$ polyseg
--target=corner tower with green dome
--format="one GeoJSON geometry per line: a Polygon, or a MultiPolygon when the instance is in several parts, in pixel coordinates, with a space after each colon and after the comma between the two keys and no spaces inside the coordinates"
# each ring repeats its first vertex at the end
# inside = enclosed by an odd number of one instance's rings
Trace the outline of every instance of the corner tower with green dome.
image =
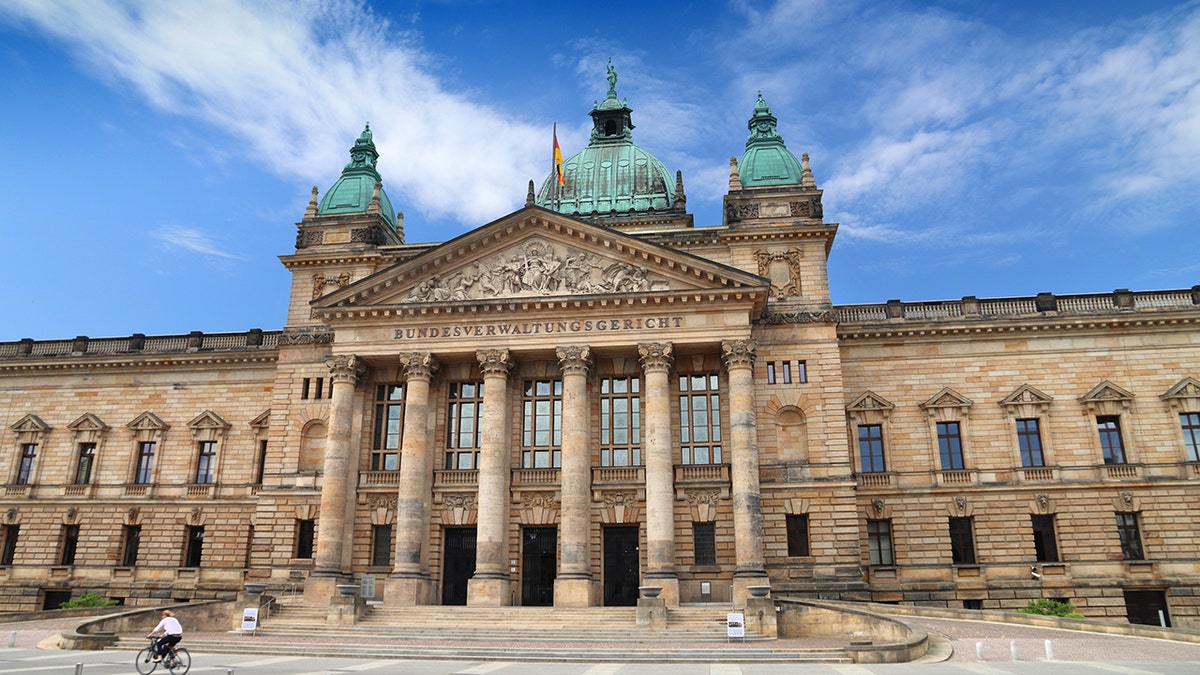
{"type": "Polygon", "coordinates": [[[609,87],[605,100],[595,105],[589,114],[593,119],[593,127],[587,147],[566,159],[563,164],[564,185],[559,186],[553,172],[546,178],[534,201],[537,205],[598,224],[630,230],[645,231],[693,226],[692,216],[687,213],[681,173],[673,175],[657,157],[633,143],[631,111],[626,102],[618,99],[616,91],[617,73],[609,62],[607,76],[609,87]]]}

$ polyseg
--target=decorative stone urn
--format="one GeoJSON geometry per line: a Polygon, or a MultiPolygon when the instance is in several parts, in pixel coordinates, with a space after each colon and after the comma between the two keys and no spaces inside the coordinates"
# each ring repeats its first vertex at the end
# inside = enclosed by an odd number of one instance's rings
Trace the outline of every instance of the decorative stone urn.
{"type": "Polygon", "coordinates": [[[642,596],[646,598],[657,598],[661,593],[663,589],[661,586],[640,586],[639,590],[642,596]]]}
{"type": "Polygon", "coordinates": [[[753,598],[763,598],[767,597],[771,589],[770,585],[753,585],[747,586],[747,590],[753,598]]]}
{"type": "Polygon", "coordinates": [[[346,597],[355,596],[359,589],[358,584],[338,584],[336,587],[339,594],[346,597]]]}
{"type": "Polygon", "coordinates": [[[261,595],[265,590],[268,584],[262,583],[244,583],[244,590],[248,593],[254,595],[261,595]]]}

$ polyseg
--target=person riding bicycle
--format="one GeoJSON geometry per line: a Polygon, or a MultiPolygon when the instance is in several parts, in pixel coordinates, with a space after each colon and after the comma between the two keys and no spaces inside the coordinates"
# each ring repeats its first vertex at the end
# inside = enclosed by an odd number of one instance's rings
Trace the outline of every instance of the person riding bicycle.
{"type": "Polygon", "coordinates": [[[162,633],[162,637],[155,642],[154,649],[155,656],[153,661],[160,662],[167,652],[182,640],[182,627],[171,610],[163,610],[161,622],[146,636],[150,638],[162,633]]]}

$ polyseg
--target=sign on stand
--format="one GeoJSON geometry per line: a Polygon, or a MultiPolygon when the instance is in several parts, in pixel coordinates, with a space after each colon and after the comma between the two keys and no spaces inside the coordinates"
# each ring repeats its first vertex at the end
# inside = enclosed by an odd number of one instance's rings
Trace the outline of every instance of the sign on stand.
{"type": "Polygon", "coordinates": [[[244,608],[241,626],[241,631],[256,631],[258,620],[259,608],[244,608]]]}
{"type": "Polygon", "coordinates": [[[727,641],[735,637],[744,639],[745,635],[745,627],[744,614],[740,613],[727,613],[727,641]]]}

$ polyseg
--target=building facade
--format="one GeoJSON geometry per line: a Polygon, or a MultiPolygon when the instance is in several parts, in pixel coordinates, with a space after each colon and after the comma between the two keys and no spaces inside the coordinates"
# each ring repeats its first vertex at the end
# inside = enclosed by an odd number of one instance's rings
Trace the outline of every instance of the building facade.
{"type": "Polygon", "coordinates": [[[732,160],[721,225],[694,226],[681,178],[632,141],[632,110],[616,97],[616,73],[610,72],[608,97],[594,107],[592,140],[535,191],[531,181],[525,207],[444,243],[410,243],[382,185],[370,129],[358,137],[342,176],[320,199],[317,188],[298,226],[294,251],[280,258],[292,275],[287,324],[279,331],[0,343],[0,606],[39,609],[91,590],[133,605],[230,596],[252,581],[323,603],[345,583],[386,604],[552,605],[576,607],[635,604],[641,586],[657,586],[668,603],[744,602],[751,586],[770,585],[773,594],[1013,610],[1038,597],[1068,600],[1087,616],[1200,626],[1200,330],[1200,289],[842,306],[831,305],[826,265],[838,226],[824,221],[819,190],[807,158],[789,152],[761,95],[754,105],[744,154],[732,160]]]}

